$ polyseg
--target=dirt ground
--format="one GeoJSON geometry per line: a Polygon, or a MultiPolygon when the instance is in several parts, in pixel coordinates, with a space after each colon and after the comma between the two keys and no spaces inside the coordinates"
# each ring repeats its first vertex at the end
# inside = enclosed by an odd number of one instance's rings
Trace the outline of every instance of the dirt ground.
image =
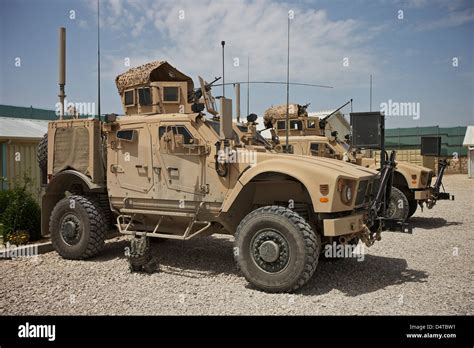
{"type": "Polygon", "coordinates": [[[457,196],[455,201],[440,201],[432,210],[418,211],[410,221],[414,233],[384,232],[382,240],[370,248],[366,248],[363,261],[353,258],[338,260],[321,260],[313,277],[306,286],[293,294],[268,294],[252,288],[238,272],[232,257],[233,238],[224,236],[210,237],[185,242],[171,241],[152,245],[160,263],[160,271],[152,275],[129,273],[124,249],[128,244],[124,237],[109,240],[103,253],[98,257],[85,261],[67,261],[52,252],[34,258],[15,260],[1,260],[0,314],[148,314],[152,315],[171,314],[215,314],[219,315],[232,314],[334,315],[397,314],[419,315],[440,314],[474,314],[474,258],[473,254],[474,208],[474,180],[469,180],[466,175],[449,175],[443,180],[447,191],[457,196]]]}

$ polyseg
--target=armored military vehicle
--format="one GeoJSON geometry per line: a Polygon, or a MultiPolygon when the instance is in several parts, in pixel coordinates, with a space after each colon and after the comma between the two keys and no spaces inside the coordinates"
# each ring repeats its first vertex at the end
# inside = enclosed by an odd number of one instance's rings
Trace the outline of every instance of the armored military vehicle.
{"type": "Polygon", "coordinates": [[[48,124],[47,159],[40,153],[47,183],[42,201],[42,232],[50,235],[54,248],[63,257],[69,259],[84,259],[99,254],[112,219],[121,233],[132,236],[130,257],[132,269],[146,269],[152,262],[147,256],[149,238],[184,240],[216,233],[235,235],[234,255],[238,266],[246,279],[256,287],[269,292],[293,291],[306,283],[315,271],[322,246],[333,241],[345,243],[358,237],[368,245],[380,238],[380,231],[370,231],[370,227],[375,223],[391,168],[387,166],[386,177],[378,175],[377,171],[332,159],[280,154],[272,150],[265,144],[248,145],[240,141],[232,121],[232,100],[221,97],[219,112],[210,85],[199,77],[200,84],[196,89],[192,79],[165,61],[156,61],[129,70],[115,78],[125,116],[106,115],[104,119],[63,117],[48,124]]]}
{"type": "MultiPolygon", "coordinates": [[[[289,144],[292,152],[298,154],[338,159],[365,167],[375,169],[381,168],[377,157],[368,158],[357,149],[351,149],[347,139],[340,139],[330,126],[327,120],[337,112],[332,113],[322,118],[308,116],[307,105],[289,104],[289,144]]],[[[440,191],[442,175],[436,181],[435,185],[431,186],[432,179],[435,175],[434,171],[429,168],[398,161],[394,170],[391,200],[387,213],[389,218],[405,220],[413,215],[419,205],[422,209],[425,204],[430,210],[439,199],[449,199],[450,195],[440,191]]],[[[280,141],[286,134],[286,104],[268,108],[264,114],[264,121],[266,129],[271,129],[272,137],[276,150],[283,151],[284,140],[280,141]]],[[[444,173],[441,169],[446,164],[440,163],[440,172],[444,173]]]]}

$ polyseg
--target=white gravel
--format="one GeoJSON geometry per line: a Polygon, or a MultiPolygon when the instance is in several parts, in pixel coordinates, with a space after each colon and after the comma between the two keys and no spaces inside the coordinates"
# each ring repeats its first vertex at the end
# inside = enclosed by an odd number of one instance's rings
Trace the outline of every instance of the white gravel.
{"type": "Polygon", "coordinates": [[[385,232],[382,240],[366,251],[365,259],[361,263],[355,259],[346,259],[337,261],[321,260],[314,276],[306,286],[295,294],[269,294],[253,289],[237,271],[232,256],[232,238],[223,236],[202,238],[186,242],[174,241],[152,245],[160,261],[160,272],[153,275],[129,273],[123,249],[128,245],[124,237],[109,240],[102,255],[87,261],[70,261],[62,259],[54,252],[41,255],[36,259],[1,260],[0,314],[37,315],[106,314],[147,314],[151,315],[170,314],[255,314],[259,315],[274,314],[333,315],[392,314],[424,315],[433,314],[474,314],[473,268],[473,214],[474,180],[467,179],[466,175],[451,175],[444,178],[445,188],[456,196],[456,201],[440,201],[433,210],[418,211],[412,219],[413,234],[385,232]]]}

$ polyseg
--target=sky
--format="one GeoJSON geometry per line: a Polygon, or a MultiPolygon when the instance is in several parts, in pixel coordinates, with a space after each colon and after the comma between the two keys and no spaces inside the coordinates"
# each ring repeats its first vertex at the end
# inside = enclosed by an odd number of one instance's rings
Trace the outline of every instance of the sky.
{"type": "MultiPolygon", "coordinates": [[[[334,88],[321,88],[292,85],[290,89],[290,102],[303,104],[310,103],[309,111],[332,110],[353,99],[353,111],[370,111],[370,74],[373,80],[372,97],[372,111],[385,110],[387,128],[427,126],[462,126],[474,124],[474,0],[311,0],[289,1],[251,0],[100,0],[101,74],[101,113],[123,113],[114,78],[132,67],[156,60],[165,60],[192,78],[197,86],[199,75],[209,81],[222,74],[221,40],[225,40],[225,82],[245,81],[250,67],[250,81],[286,81],[287,45],[287,21],[290,12],[290,82],[326,85],[334,88]]],[[[67,64],[66,93],[68,102],[97,103],[97,0],[0,0],[0,104],[54,109],[58,99],[58,27],[65,26],[67,31],[67,64]]],[[[253,84],[250,88],[250,112],[263,116],[265,109],[273,105],[286,103],[286,85],[253,84]]],[[[246,113],[246,86],[242,85],[241,112],[246,113]]],[[[213,95],[222,95],[222,87],[214,87],[213,95]]],[[[226,87],[226,96],[234,97],[231,87],[226,87]]],[[[347,115],[351,110],[347,107],[342,110],[347,115]]]]}

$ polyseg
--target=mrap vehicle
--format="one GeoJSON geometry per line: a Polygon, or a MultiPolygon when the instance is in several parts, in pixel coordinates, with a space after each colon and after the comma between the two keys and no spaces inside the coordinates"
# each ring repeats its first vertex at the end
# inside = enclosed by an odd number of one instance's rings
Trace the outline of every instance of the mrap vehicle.
{"type": "MultiPolygon", "coordinates": [[[[303,155],[338,159],[365,167],[380,170],[381,164],[377,157],[368,158],[361,154],[357,148],[351,148],[347,139],[340,139],[336,132],[332,131],[328,121],[330,117],[334,116],[339,109],[323,118],[309,116],[307,110],[308,105],[289,104],[289,125],[288,129],[289,137],[289,147],[293,153],[303,155]],[[327,136],[328,132],[332,136],[327,136]]],[[[387,211],[386,217],[403,220],[410,218],[416,211],[419,205],[422,209],[425,204],[429,209],[433,208],[438,200],[455,199],[450,193],[440,192],[444,172],[447,165],[446,161],[439,161],[439,173],[433,186],[432,179],[436,176],[433,170],[429,168],[405,162],[397,161],[393,174],[391,198],[387,211]]],[[[266,129],[271,129],[272,139],[283,139],[286,135],[286,104],[271,107],[264,112],[264,120],[266,129]]],[[[283,151],[284,139],[281,143],[277,140],[274,148],[279,151],[283,151]]]]}
{"type": "MultiPolygon", "coordinates": [[[[281,154],[264,145],[250,145],[240,142],[232,121],[232,100],[221,97],[219,113],[209,84],[199,77],[200,86],[195,89],[192,79],[164,61],[156,61],[129,70],[115,79],[125,116],[106,115],[104,120],[65,117],[49,122],[47,137],[40,148],[39,158],[44,170],[46,184],[42,202],[42,234],[50,234],[54,248],[63,257],[69,259],[84,259],[98,254],[103,247],[106,234],[114,222],[121,234],[132,236],[131,267],[136,270],[147,267],[151,261],[146,257],[149,238],[187,240],[200,236],[221,233],[235,235],[234,257],[245,278],[257,288],[271,292],[293,291],[306,283],[314,273],[320,252],[325,244],[335,242],[344,244],[359,238],[369,246],[380,238],[380,230],[370,231],[382,203],[382,195],[389,179],[374,170],[331,159],[281,154]],[[218,160],[222,153],[241,160],[218,160]]],[[[387,177],[392,168],[387,166],[387,177]]]]}

